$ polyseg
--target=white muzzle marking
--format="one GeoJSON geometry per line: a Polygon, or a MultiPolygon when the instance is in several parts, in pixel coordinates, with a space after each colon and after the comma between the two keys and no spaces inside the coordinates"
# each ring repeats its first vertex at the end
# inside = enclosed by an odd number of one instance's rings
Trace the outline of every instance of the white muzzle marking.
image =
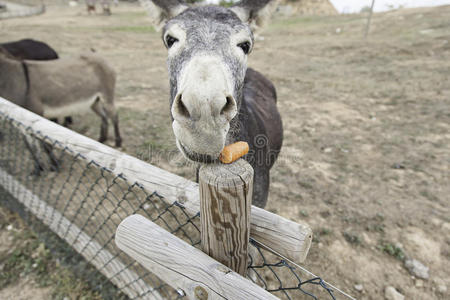
{"type": "Polygon", "coordinates": [[[194,56],[190,61],[183,69],[178,80],[178,94],[172,105],[173,127],[174,133],[178,141],[186,149],[194,153],[210,155],[214,157],[218,156],[225,144],[226,137],[230,127],[230,121],[234,118],[237,113],[237,107],[235,99],[233,98],[234,90],[231,78],[231,73],[223,61],[217,56],[205,55],[194,56]]]}

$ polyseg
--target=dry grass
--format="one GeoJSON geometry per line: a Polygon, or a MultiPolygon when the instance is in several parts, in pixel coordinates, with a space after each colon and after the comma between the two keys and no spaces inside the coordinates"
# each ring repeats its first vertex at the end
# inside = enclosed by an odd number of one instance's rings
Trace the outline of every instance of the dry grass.
{"type": "MultiPolygon", "coordinates": [[[[268,76],[277,86],[280,111],[284,122],[285,138],[282,157],[272,171],[272,183],[268,209],[291,219],[307,221],[318,235],[313,244],[306,266],[326,279],[361,299],[381,299],[386,285],[393,285],[409,299],[445,299],[437,287],[443,283],[450,287],[450,232],[449,183],[450,149],[450,25],[449,20],[450,6],[437,8],[404,10],[375,15],[369,40],[363,40],[365,16],[301,17],[277,20],[264,32],[264,41],[258,41],[250,59],[250,65],[268,76]],[[420,286],[404,267],[398,253],[418,259],[430,268],[431,278],[420,286]],[[363,284],[364,290],[361,294],[353,289],[355,284],[363,284]]],[[[20,38],[31,37],[48,42],[63,56],[88,51],[92,48],[108,59],[118,72],[117,104],[120,108],[121,127],[125,138],[123,150],[183,176],[194,178],[192,168],[183,166],[177,158],[169,118],[167,73],[165,65],[166,54],[158,33],[151,31],[139,6],[124,6],[114,10],[111,17],[87,16],[82,8],[50,6],[46,15],[26,19],[2,21],[0,28],[0,42],[20,38]]],[[[74,130],[95,138],[99,132],[99,122],[94,115],[82,118],[75,116],[74,130]]]]}

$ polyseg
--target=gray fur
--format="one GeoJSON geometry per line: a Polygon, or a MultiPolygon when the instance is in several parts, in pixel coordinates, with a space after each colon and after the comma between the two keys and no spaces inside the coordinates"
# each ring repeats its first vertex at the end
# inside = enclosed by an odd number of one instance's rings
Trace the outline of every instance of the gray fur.
{"type": "Polygon", "coordinates": [[[247,11],[248,14],[250,19],[253,19],[257,17],[258,13],[259,12],[272,2],[277,2],[273,0],[242,0],[244,1],[240,1],[232,6],[232,10],[234,8],[241,8],[247,11]]]}
{"type": "MultiPolygon", "coordinates": [[[[256,16],[272,1],[265,0],[255,1],[242,1],[235,6],[235,10],[214,6],[193,7],[186,9],[181,13],[167,22],[163,30],[163,39],[172,26],[176,25],[181,28],[186,35],[186,41],[183,48],[174,55],[170,55],[167,61],[170,79],[170,106],[177,105],[174,101],[181,94],[178,90],[178,82],[184,69],[193,58],[204,55],[212,55],[219,56],[229,71],[234,85],[233,97],[236,101],[238,114],[230,122],[230,128],[226,137],[227,144],[242,140],[248,142],[250,146],[250,152],[246,157],[255,170],[253,198],[253,204],[262,207],[266,206],[270,177],[268,173],[276,160],[281,148],[283,132],[281,119],[276,106],[276,92],[272,83],[261,74],[251,69],[247,69],[247,65],[234,54],[237,45],[232,45],[231,40],[232,35],[243,31],[248,33],[248,39],[253,45],[253,37],[249,24],[242,20],[243,15],[250,17],[247,21],[256,16]]],[[[199,153],[186,157],[206,163],[213,161],[217,158],[199,153]]],[[[191,120],[192,126],[186,126],[185,130],[194,130],[196,120],[191,120]]],[[[198,141],[204,143],[205,137],[199,136],[198,141]]],[[[180,151],[187,152],[182,145],[180,151]]],[[[158,5],[159,0],[153,3],[158,5]]],[[[207,151],[207,145],[203,148],[207,151]]],[[[208,105],[206,101],[203,105],[208,105]]]]}
{"type": "Polygon", "coordinates": [[[114,103],[114,95],[116,75],[113,69],[100,57],[92,55],[82,55],[78,57],[60,59],[49,61],[20,61],[12,57],[4,50],[0,48],[0,96],[40,115],[46,115],[45,106],[49,109],[60,110],[71,105],[83,105],[91,101],[82,101],[93,98],[91,109],[102,118],[100,142],[107,140],[108,117],[114,124],[116,146],[121,146],[121,139],[118,124],[118,118],[114,103]],[[28,85],[26,74],[24,66],[28,74],[28,85]]]}
{"type": "Polygon", "coordinates": [[[236,83],[235,90],[237,94],[232,96],[239,100],[246,69],[239,68],[240,65],[227,49],[229,48],[229,37],[232,32],[236,32],[249,27],[242,23],[238,17],[230,10],[222,7],[212,6],[205,6],[203,7],[196,7],[187,9],[175,18],[169,21],[163,29],[163,37],[166,29],[175,23],[181,26],[187,33],[186,40],[189,41],[187,46],[179,56],[175,59],[168,59],[168,66],[170,79],[171,99],[171,105],[177,93],[177,89],[176,82],[182,68],[197,52],[220,54],[225,63],[229,66],[236,83]]]}
{"type": "Polygon", "coordinates": [[[155,28],[159,31],[166,21],[180,13],[180,12],[188,7],[182,0],[139,0],[142,6],[147,10],[152,22],[155,26],[155,28]]]}
{"type": "Polygon", "coordinates": [[[185,2],[180,0],[153,0],[154,4],[162,9],[162,10],[167,12],[170,11],[175,8],[179,5],[181,5],[185,4],[185,2]]]}
{"type": "Polygon", "coordinates": [[[249,23],[253,31],[257,30],[266,24],[278,5],[279,0],[244,0],[237,3],[231,7],[231,10],[235,12],[240,18],[244,22],[249,23]]]}

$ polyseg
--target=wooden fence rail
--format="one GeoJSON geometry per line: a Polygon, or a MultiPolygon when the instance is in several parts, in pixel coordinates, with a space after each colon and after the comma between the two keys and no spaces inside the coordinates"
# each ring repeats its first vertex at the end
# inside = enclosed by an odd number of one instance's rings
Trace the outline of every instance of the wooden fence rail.
{"type": "Polygon", "coordinates": [[[182,295],[186,295],[188,299],[204,300],[225,299],[262,299],[269,300],[278,298],[255,284],[226,267],[204,253],[169,233],[144,217],[139,215],[134,215],[125,219],[118,227],[115,240],[118,247],[150,271],[156,274],[164,281],[170,285],[182,295]]]}
{"type": "MultiPolygon", "coordinates": [[[[67,147],[74,151],[83,155],[86,160],[95,162],[110,169],[113,174],[122,175],[131,183],[137,182],[149,191],[157,191],[168,204],[178,203],[184,207],[186,212],[191,216],[197,215],[200,211],[199,190],[198,184],[151,165],[131,156],[72,131],[20,107],[0,97],[0,111],[6,115],[21,122],[25,127],[29,126],[34,130],[59,142],[56,146],[62,148],[67,147]]],[[[266,247],[295,262],[303,262],[310,248],[313,233],[308,225],[291,221],[262,209],[252,206],[250,221],[250,237],[256,240],[261,245],[266,247]]]]}

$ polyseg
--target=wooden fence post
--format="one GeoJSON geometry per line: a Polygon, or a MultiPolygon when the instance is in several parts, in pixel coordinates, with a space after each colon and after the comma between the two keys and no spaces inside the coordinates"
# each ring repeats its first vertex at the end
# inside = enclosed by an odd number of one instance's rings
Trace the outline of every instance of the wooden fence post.
{"type": "Polygon", "coordinates": [[[222,263],[241,275],[245,277],[246,275],[248,260],[248,246],[250,230],[250,216],[253,186],[253,168],[245,160],[241,159],[234,163],[227,165],[223,164],[202,166],[199,174],[200,206],[201,234],[202,248],[204,252],[216,260],[222,263]]]}

